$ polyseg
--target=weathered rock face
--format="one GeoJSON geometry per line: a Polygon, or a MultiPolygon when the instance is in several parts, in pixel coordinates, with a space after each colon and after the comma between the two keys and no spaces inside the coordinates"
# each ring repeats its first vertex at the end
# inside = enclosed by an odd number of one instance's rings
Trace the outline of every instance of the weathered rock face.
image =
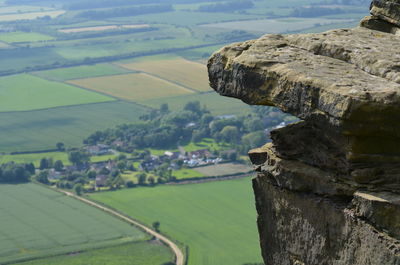
{"type": "Polygon", "coordinates": [[[359,28],[335,30],[319,34],[287,35],[267,35],[257,39],[224,47],[210,58],[208,65],[211,86],[221,95],[239,98],[249,104],[275,106],[302,119],[302,121],[271,132],[272,143],[251,151],[249,155],[259,175],[252,181],[256,197],[261,247],[266,265],[306,264],[311,265],[367,265],[400,264],[400,44],[399,28],[400,24],[400,0],[381,0],[371,3],[371,17],[364,18],[359,28]]]}

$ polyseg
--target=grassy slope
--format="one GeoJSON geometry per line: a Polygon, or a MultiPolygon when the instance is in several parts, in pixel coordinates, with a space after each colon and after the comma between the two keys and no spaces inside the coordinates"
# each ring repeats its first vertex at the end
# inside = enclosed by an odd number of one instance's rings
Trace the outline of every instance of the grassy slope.
{"type": "Polygon", "coordinates": [[[64,195],[35,184],[10,185],[4,184],[0,185],[0,200],[2,204],[2,214],[0,220],[1,229],[0,236],[0,263],[11,260],[50,255],[74,251],[87,248],[119,244],[124,242],[145,240],[148,236],[138,229],[96,209],[64,195]]]}
{"type": "Polygon", "coordinates": [[[70,163],[68,159],[68,154],[64,152],[47,152],[45,153],[21,154],[11,155],[0,155],[0,164],[5,163],[12,161],[16,162],[17,163],[34,163],[35,167],[39,167],[41,158],[52,158],[54,162],[55,161],[60,160],[62,161],[64,165],[69,165],[70,163]]]}
{"type": "Polygon", "coordinates": [[[0,143],[0,152],[26,151],[50,149],[54,149],[57,142],[64,142],[67,147],[77,147],[82,145],[82,140],[96,131],[112,127],[119,124],[139,121],[139,116],[145,112],[145,108],[134,104],[116,101],[108,103],[92,104],[26,112],[0,113],[0,137],[2,140],[0,143]]]}
{"type": "Polygon", "coordinates": [[[26,262],[18,263],[20,265],[55,265],[53,264],[62,265],[160,265],[167,262],[173,261],[173,256],[170,251],[166,246],[156,243],[140,242],[136,242],[108,248],[92,250],[90,251],[77,253],[73,255],[64,255],[26,262]]]}
{"type": "Polygon", "coordinates": [[[139,188],[93,194],[91,197],[109,205],[147,224],[151,224],[155,221],[160,221],[162,232],[179,241],[189,245],[189,265],[200,265],[204,264],[213,265],[227,264],[234,265],[241,265],[245,263],[257,262],[261,261],[256,224],[256,213],[254,207],[254,200],[249,177],[244,179],[198,184],[171,186],[161,186],[154,188],[139,188]]]}
{"type": "Polygon", "coordinates": [[[62,68],[51,70],[37,72],[33,73],[37,76],[52,80],[60,81],[64,81],[66,80],[84,78],[108,75],[120,74],[129,72],[129,71],[120,67],[111,64],[107,64],[86,65],[74,67],[62,68]]]}
{"type": "Polygon", "coordinates": [[[0,36],[0,41],[4,41],[9,43],[20,42],[30,42],[45,41],[51,40],[55,39],[51,36],[45,35],[40,33],[32,32],[11,32],[9,33],[2,33],[0,36]]]}
{"type": "Polygon", "coordinates": [[[112,101],[113,99],[103,95],[81,89],[73,86],[46,80],[26,74],[24,74],[0,77],[0,111],[4,112],[9,111],[22,111],[48,108],[61,106],[76,105],[90,103],[112,101]]]}

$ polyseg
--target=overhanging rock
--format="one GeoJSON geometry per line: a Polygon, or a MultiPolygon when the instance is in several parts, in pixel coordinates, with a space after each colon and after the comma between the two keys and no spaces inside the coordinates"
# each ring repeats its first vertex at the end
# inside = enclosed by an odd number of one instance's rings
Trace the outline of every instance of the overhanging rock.
{"type": "Polygon", "coordinates": [[[394,0],[372,2],[371,16],[364,19],[359,28],[334,30],[318,34],[286,35],[267,35],[255,40],[229,45],[214,53],[208,63],[210,84],[221,95],[238,98],[249,104],[275,106],[304,120],[271,132],[272,143],[250,152],[250,157],[259,173],[253,183],[255,192],[262,251],[265,263],[269,265],[302,264],[344,264],[400,264],[400,225],[396,223],[400,218],[399,206],[400,192],[400,38],[397,34],[400,16],[400,1],[394,0]]]}

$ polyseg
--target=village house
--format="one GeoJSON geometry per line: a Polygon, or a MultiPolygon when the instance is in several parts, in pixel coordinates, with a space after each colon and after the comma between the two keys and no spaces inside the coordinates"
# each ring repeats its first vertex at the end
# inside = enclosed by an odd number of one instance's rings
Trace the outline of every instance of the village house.
{"type": "Polygon", "coordinates": [[[98,145],[88,146],[86,148],[87,152],[92,155],[102,155],[110,153],[110,146],[103,144],[96,144],[98,145]]]}
{"type": "Polygon", "coordinates": [[[108,186],[107,185],[108,176],[106,175],[99,175],[97,176],[96,177],[95,182],[95,186],[96,188],[108,186]]]}

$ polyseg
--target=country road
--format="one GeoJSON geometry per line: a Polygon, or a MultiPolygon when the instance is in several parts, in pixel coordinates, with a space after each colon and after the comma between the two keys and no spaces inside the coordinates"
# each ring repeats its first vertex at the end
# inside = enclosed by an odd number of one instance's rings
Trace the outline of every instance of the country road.
{"type": "Polygon", "coordinates": [[[127,222],[140,228],[149,234],[153,236],[161,241],[171,248],[174,253],[176,258],[175,263],[177,265],[184,265],[184,255],[180,248],[176,244],[166,237],[148,227],[141,224],[133,219],[130,218],[121,214],[116,211],[109,208],[87,199],[76,195],[73,193],[56,189],[60,192],[68,196],[72,197],[81,201],[89,205],[97,208],[115,216],[127,222]]]}

